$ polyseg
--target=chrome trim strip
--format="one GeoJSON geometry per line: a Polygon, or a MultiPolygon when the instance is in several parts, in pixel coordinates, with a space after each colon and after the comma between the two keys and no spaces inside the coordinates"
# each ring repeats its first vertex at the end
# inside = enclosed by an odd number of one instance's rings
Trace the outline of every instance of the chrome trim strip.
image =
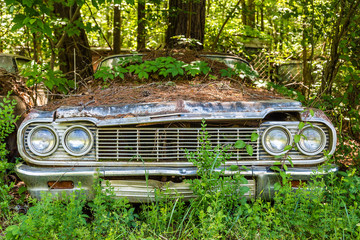
{"type": "MultiPolygon", "coordinates": [[[[15,168],[16,172],[22,175],[33,177],[35,181],[38,176],[39,178],[46,177],[84,177],[91,176],[92,178],[103,177],[122,177],[137,176],[141,177],[148,176],[181,176],[190,177],[197,176],[197,168],[193,167],[185,168],[143,167],[134,168],[136,167],[62,167],[58,168],[46,167],[36,167],[20,163],[15,168]]],[[[217,172],[223,171],[223,176],[231,176],[235,174],[239,174],[248,177],[253,177],[267,175],[274,175],[279,176],[278,172],[272,171],[269,167],[253,166],[246,169],[241,169],[237,171],[233,171],[222,168],[217,168],[213,170],[217,172]]],[[[328,169],[319,169],[318,167],[314,166],[307,168],[292,168],[290,167],[286,173],[292,176],[307,176],[313,174],[318,174],[323,175],[332,172],[337,172],[338,168],[333,165],[328,169]]]]}
{"type": "MultiPolygon", "coordinates": [[[[17,173],[24,181],[28,187],[28,190],[33,197],[41,198],[42,192],[49,192],[54,195],[61,192],[65,192],[69,194],[78,190],[84,190],[89,200],[93,197],[93,188],[94,180],[98,177],[115,177],[138,176],[143,178],[145,176],[196,176],[197,168],[147,168],[143,167],[137,168],[125,168],[117,167],[113,168],[109,167],[104,168],[84,167],[69,167],[63,168],[41,167],[35,167],[22,164],[18,164],[15,169],[17,173]],[[74,189],[58,190],[60,189],[49,189],[47,185],[48,181],[72,181],[74,184],[74,189]]],[[[252,167],[245,170],[237,171],[231,171],[225,170],[223,175],[230,176],[239,173],[246,177],[251,181],[255,191],[254,197],[260,197],[267,199],[271,199],[275,191],[273,185],[281,180],[278,173],[272,171],[268,168],[264,167],[252,167]]],[[[286,173],[290,174],[293,180],[311,180],[311,175],[315,174],[320,175],[325,175],[329,173],[338,171],[338,167],[330,166],[328,170],[320,169],[316,167],[302,168],[289,168],[286,173]]],[[[127,190],[138,190],[130,187],[127,190]]],[[[219,168],[214,171],[220,171],[224,169],[219,168]]],[[[124,180],[125,183],[129,181],[124,180]]],[[[183,186],[177,185],[181,188],[183,186]]]]}

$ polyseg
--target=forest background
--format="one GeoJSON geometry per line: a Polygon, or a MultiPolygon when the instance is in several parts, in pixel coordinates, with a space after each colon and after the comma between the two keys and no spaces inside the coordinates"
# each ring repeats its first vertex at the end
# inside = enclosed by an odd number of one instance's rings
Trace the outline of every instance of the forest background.
{"type": "MultiPolygon", "coordinates": [[[[240,56],[253,64],[260,75],[259,84],[294,99],[301,101],[304,105],[321,109],[330,117],[338,132],[339,140],[335,160],[341,165],[351,166],[357,171],[360,160],[359,152],[360,130],[359,102],[360,98],[360,0],[302,0],[298,1],[254,0],[173,0],[166,1],[154,0],[91,0],[64,1],[56,0],[43,1],[37,0],[0,0],[0,53],[15,53],[27,56],[34,60],[30,69],[45,85],[52,94],[75,94],[74,75],[80,83],[91,78],[94,73],[93,63],[101,56],[125,52],[180,48],[227,53],[240,56]],[[287,78],[280,70],[284,65],[297,71],[287,70],[287,78]]],[[[353,234],[358,226],[356,222],[349,231],[353,234]]],[[[346,220],[350,225],[350,219],[348,214],[346,220]]],[[[259,232],[254,226],[255,235],[259,232]]],[[[9,221],[4,226],[14,222],[9,221]]]]}
{"type": "MultiPolygon", "coordinates": [[[[261,54],[265,60],[262,66],[257,66],[262,78],[297,92],[290,92],[281,87],[276,89],[293,95],[307,105],[320,108],[331,115],[341,134],[345,130],[347,136],[359,141],[359,93],[360,19],[359,0],[330,1],[314,0],[288,1],[260,0],[215,1],[207,0],[171,0],[167,1],[151,0],[125,0],[107,1],[103,0],[77,1],[0,0],[0,19],[0,52],[19,53],[30,57],[44,69],[52,71],[59,70],[70,80],[76,75],[79,79],[85,79],[94,74],[92,64],[95,56],[133,51],[141,51],[155,49],[187,47],[200,50],[232,53],[251,61],[261,54]],[[298,63],[294,66],[299,70],[296,77],[284,82],[279,75],[279,66],[294,62],[298,63]],[[76,61],[76,69],[74,69],[74,53],[76,61]]],[[[47,85],[62,85],[60,78],[47,85]]]]}

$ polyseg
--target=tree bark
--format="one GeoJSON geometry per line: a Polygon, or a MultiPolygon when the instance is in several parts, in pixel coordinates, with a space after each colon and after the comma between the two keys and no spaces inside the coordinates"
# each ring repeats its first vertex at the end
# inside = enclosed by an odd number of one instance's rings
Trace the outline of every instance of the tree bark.
{"type": "MultiPolygon", "coordinates": [[[[78,28],[79,33],[71,35],[64,31],[56,33],[59,42],[54,46],[60,50],[58,56],[60,63],[60,69],[64,73],[71,79],[74,75],[74,70],[77,76],[83,79],[93,75],[91,51],[86,33],[84,29],[78,28]],[[75,50],[76,68],[75,70],[74,57],[74,48],[75,50]]],[[[75,4],[71,6],[65,6],[61,3],[54,3],[54,13],[58,16],[63,19],[70,19],[68,24],[72,24],[76,21],[82,22],[80,11],[80,7],[75,4]]]]}
{"type": "Polygon", "coordinates": [[[246,0],[242,0],[241,4],[242,8],[242,20],[243,24],[249,26],[253,28],[255,28],[255,4],[254,0],[247,0],[247,3],[246,0]]]}
{"type": "Polygon", "coordinates": [[[264,4],[263,2],[265,1],[262,1],[260,8],[261,25],[261,31],[264,31],[264,4]]]}
{"type": "Polygon", "coordinates": [[[145,36],[146,36],[145,29],[145,0],[140,0],[138,1],[137,16],[137,51],[140,51],[145,49],[146,45],[146,41],[145,36]]]}
{"type": "Polygon", "coordinates": [[[248,0],[248,10],[247,14],[248,18],[248,26],[253,27],[251,28],[255,28],[255,4],[254,0],[248,0]]]}
{"type": "Polygon", "coordinates": [[[186,1],[182,0],[169,0],[169,24],[167,29],[165,42],[167,48],[171,48],[175,47],[178,41],[172,37],[181,35],[185,37],[194,39],[198,40],[202,45],[204,41],[205,27],[205,20],[206,0],[190,0],[186,1]]]}
{"type": "Polygon", "coordinates": [[[247,9],[246,2],[245,0],[241,0],[242,17],[242,21],[243,25],[247,25],[247,9]]]}
{"type": "Polygon", "coordinates": [[[213,50],[211,51],[214,51],[216,47],[220,36],[225,26],[229,20],[233,15],[236,9],[242,0],[239,0],[235,5],[231,12],[227,17],[223,24],[222,25],[216,37],[211,49],[213,50]]]}
{"type": "Polygon", "coordinates": [[[348,33],[349,27],[359,5],[360,5],[360,0],[356,0],[350,3],[346,6],[347,2],[344,0],[340,1],[341,8],[335,24],[334,23],[333,32],[331,38],[331,47],[330,58],[327,63],[324,69],[320,91],[319,93],[322,94],[324,93],[331,94],[332,88],[335,78],[340,66],[339,61],[340,56],[339,47],[340,43],[344,36],[348,33]]]}
{"type": "Polygon", "coordinates": [[[39,55],[41,50],[40,45],[42,44],[38,41],[40,41],[40,39],[38,39],[38,33],[34,33],[32,34],[33,38],[33,49],[34,55],[33,53],[33,58],[35,62],[39,62],[39,55]]]}
{"type": "Polygon", "coordinates": [[[122,42],[121,41],[121,28],[122,22],[120,5],[118,4],[117,3],[114,7],[114,14],[113,33],[113,54],[119,54],[121,49],[122,42]]]}

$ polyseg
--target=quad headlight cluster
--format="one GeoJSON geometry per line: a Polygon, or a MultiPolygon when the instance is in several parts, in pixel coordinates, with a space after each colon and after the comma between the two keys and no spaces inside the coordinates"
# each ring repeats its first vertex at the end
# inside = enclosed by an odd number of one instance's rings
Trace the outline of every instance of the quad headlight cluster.
{"type": "MultiPolygon", "coordinates": [[[[28,140],[28,144],[29,148],[35,155],[42,156],[48,156],[56,151],[60,143],[59,137],[56,131],[52,127],[48,126],[37,126],[29,132],[28,140]]],[[[93,145],[93,136],[89,129],[85,127],[81,126],[72,126],[65,131],[61,139],[61,143],[65,151],[71,155],[76,156],[82,156],[88,153],[91,149],[93,145]]]]}
{"type": "MultiPolygon", "coordinates": [[[[280,125],[276,125],[270,127],[265,130],[262,136],[262,144],[267,153],[275,156],[284,154],[288,151],[285,147],[293,144],[293,138],[291,132],[285,127],[280,125]]],[[[309,156],[317,154],[324,150],[326,143],[326,135],[323,130],[319,127],[315,126],[305,126],[300,132],[300,141],[296,145],[299,151],[304,154],[309,156]]]]}

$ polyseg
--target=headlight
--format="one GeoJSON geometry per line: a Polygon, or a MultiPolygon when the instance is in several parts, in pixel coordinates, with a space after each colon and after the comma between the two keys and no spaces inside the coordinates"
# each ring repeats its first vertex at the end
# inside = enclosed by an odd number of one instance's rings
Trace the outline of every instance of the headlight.
{"type": "Polygon", "coordinates": [[[321,152],[325,148],[326,142],[326,136],[323,130],[320,128],[316,126],[310,127],[312,126],[307,126],[300,131],[300,135],[303,135],[300,140],[297,144],[299,151],[306,155],[315,155],[321,152]]]}
{"type": "Polygon", "coordinates": [[[262,138],[262,143],[264,148],[269,154],[274,155],[280,155],[285,153],[284,148],[292,143],[292,138],[291,134],[288,129],[282,126],[274,126],[267,128],[264,132],[262,138]]]}
{"type": "Polygon", "coordinates": [[[73,126],[66,130],[64,134],[63,141],[63,146],[66,151],[70,154],[74,156],[80,156],[84,155],[90,151],[92,147],[93,143],[93,137],[91,132],[86,128],[82,126],[73,126]]]}
{"type": "Polygon", "coordinates": [[[47,126],[37,126],[30,131],[28,138],[28,145],[31,151],[35,154],[39,156],[47,156],[51,154],[57,149],[59,141],[58,142],[58,137],[54,130],[51,127],[47,126]]]}

